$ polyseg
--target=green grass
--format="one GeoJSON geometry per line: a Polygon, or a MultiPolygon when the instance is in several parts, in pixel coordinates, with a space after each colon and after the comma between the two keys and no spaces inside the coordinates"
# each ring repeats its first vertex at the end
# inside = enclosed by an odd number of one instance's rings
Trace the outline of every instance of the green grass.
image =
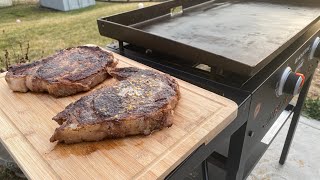
{"type": "MultiPolygon", "coordinates": [[[[0,8],[0,62],[0,69],[6,66],[4,62],[6,51],[8,52],[8,58],[12,64],[19,61],[19,60],[26,55],[28,43],[29,44],[28,59],[35,60],[53,53],[58,50],[64,48],[86,44],[96,44],[102,46],[110,43],[111,39],[104,37],[99,34],[96,20],[97,18],[135,9],[138,7],[137,3],[115,3],[97,2],[95,6],[68,12],[61,12],[44,8],[41,8],[37,5],[18,5],[7,8],[0,8]],[[21,23],[16,22],[17,19],[21,19],[21,23]]],[[[143,3],[146,5],[150,5],[155,3],[143,3]]]]}
{"type": "Polygon", "coordinates": [[[305,101],[304,105],[303,114],[307,116],[320,121],[320,98],[315,99],[307,98],[305,101]]]}

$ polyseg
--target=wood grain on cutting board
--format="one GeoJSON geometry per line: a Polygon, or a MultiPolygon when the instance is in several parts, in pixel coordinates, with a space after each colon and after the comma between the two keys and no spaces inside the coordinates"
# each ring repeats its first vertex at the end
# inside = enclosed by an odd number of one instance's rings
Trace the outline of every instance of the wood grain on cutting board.
{"type": "MultiPolygon", "coordinates": [[[[63,98],[55,98],[47,94],[27,93],[15,93],[10,90],[5,81],[4,74],[0,74],[0,137],[2,142],[29,179],[137,179],[162,179],[166,176],[197,148],[202,144],[210,141],[229,124],[237,115],[237,105],[232,101],[213,93],[183,81],[177,80],[180,86],[181,98],[175,110],[173,126],[147,136],[133,136],[120,139],[106,140],[98,142],[88,142],[70,145],[50,143],[49,139],[59,124],[50,119],[61,111],[70,103],[91,92],[63,98]]],[[[148,67],[114,53],[116,58],[120,60],[118,67],[135,66],[144,69],[148,67]]],[[[115,79],[108,79],[96,88],[114,83],[115,79]]]]}

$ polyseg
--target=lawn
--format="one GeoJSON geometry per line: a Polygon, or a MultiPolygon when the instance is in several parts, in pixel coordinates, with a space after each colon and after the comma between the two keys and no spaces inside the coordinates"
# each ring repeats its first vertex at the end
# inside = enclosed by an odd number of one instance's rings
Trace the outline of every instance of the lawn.
{"type": "MultiPolygon", "coordinates": [[[[39,7],[38,5],[19,5],[7,8],[0,8],[0,62],[0,69],[5,67],[4,59],[6,58],[10,60],[11,64],[18,62],[21,58],[26,58],[26,53],[28,59],[33,60],[51,54],[60,49],[68,47],[86,44],[96,44],[102,46],[110,43],[111,39],[99,35],[96,19],[100,17],[135,9],[138,7],[138,3],[114,3],[98,2],[95,6],[68,12],[61,12],[39,7]],[[17,22],[18,18],[21,22],[17,22]]],[[[155,3],[144,3],[145,5],[150,5],[155,3]]]]}

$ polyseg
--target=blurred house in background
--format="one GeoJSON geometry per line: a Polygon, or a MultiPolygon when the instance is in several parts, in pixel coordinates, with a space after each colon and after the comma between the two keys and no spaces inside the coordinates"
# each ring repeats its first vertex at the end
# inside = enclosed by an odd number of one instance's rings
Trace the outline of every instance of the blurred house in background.
{"type": "Polygon", "coordinates": [[[11,6],[12,4],[12,0],[0,0],[0,7],[2,7],[11,6]]]}
{"type": "Polygon", "coordinates": [[[66,11],[83,8],[86,7],[93,5],[95,5],[95,0],[40,0],[40,5],[43,7],[45,7],[62,11],[66,11]]]}

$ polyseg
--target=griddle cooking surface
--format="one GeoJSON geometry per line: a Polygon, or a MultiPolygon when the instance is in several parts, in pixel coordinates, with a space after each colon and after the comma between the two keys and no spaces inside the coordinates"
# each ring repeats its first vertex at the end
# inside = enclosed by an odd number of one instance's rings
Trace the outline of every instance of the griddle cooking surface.
{"type": "Polygon", "coordinates": [[[254,67],[262,61],[309,24],[317,18],[320,14],[320,8],[295,6],[275,4],[247,2],[245,3],[226,3],[216,6],[210,7],[210,5],[201,7],[195,11],[185,12],[180,16],[160,21],[146,27],[142,27],[143,30],[153,34],[177,41],[185,44],[217,54],[242,63],[252,67],[254,67]]]}

